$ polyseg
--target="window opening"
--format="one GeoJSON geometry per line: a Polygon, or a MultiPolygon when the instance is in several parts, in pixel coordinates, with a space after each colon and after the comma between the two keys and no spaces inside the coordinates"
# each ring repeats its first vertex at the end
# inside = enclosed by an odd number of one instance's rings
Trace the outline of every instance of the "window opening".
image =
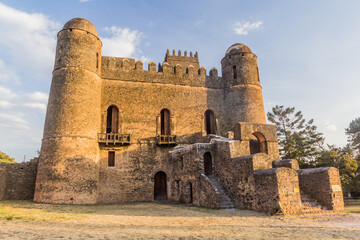
{"type": "Polygon", "coordinates": [[[110,167],[114,167],[115,165],[115,152],[113,151],[109,151],[108,154],[108,166],[110,167]]]}
{"type": "Polygon", "coordinates": [[[214,114],[212,110],[207,110],[205,113],[205,126],[207,134],[216,134],[216,122],[214,114]]]}
{"type": "Polygon", "coordinates": [[[107,122],[106,133],[118,133],[118,122],[119,112],[118,108],[114,106],[110,106],[107,110],[107,122]]]}
{"type": "Polygon", "coordinates": [[[170,128],[170,111],[166,109],[162,109],[164,110],[161,110],[161,135],[171,135],[170,128]]]}

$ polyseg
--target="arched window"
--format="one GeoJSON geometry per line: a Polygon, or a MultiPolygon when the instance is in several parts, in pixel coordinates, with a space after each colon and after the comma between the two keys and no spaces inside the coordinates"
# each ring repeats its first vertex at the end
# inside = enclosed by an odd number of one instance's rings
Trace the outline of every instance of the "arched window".
{"type": "Polygon", "coordinates": [[[170,111],[166,109],[162,109],[164,110],[161,110],[161,135],[171,135],[170,124],[170,111]]]}
{"type": "Polygon", "coordinates": [[[213,111],[209,109],[205,113],[205,129],[208,135],[209,134],[216,134],[216,120],[213,111]]]}
{"type": "Polygon", "coordinates": [[[250,145],[250,154],[261,153],[268,153],[267,147],[267,143],[265,138],[263,134],[259,132],[255,132],[251,134],[251,135],[249,143],[250,145]]]}
{"type": "Polygon", "coordinates": [[[206,176],[208,176],[212,174],[212,157],[210,152],[206,152],[204,155],[204,172],[206,176]]]}
{"type": "Polygon", "coordinates": [[[117,107],[115,106],[110,106],[107,110],[107,120],[106,133],[118,133],[118,127],[119,111],[117,107]]]}

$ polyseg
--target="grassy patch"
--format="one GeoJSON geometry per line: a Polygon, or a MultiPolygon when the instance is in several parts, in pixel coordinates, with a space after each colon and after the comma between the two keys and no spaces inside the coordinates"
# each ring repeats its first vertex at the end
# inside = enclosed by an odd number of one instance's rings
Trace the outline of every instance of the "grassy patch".
{"type": "Polygon", "coordinates": [[[346,200],[345,203],[345,212],[348,213],[355,213],[359,214],[360,212],[360,200],[346,200]]]}

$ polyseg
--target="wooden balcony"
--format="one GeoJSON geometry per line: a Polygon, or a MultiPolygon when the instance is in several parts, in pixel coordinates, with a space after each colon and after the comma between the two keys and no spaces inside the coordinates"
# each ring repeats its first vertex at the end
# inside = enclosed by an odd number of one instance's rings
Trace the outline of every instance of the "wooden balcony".
{"type": "Polygon", "coordinates": [[[98,133],[98,142],[101,143],[105,143],[106,145],[110,144],[117,145],[117,144],[122,145],[126,145],[130,144],[130,134],[111,133],[98,133]]]}
{"type": "Polygon", "coordinates": [[[160,145],[174,145],[178,144],[176,142],[176,135],[158,135],[157,138],[157,144],[160,145]]]}

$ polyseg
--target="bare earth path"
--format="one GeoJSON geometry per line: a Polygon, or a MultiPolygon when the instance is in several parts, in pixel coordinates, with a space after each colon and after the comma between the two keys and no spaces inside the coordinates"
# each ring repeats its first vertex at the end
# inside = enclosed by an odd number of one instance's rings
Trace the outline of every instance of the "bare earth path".
{"type": "Polygon", "coordinates": [[[334,215],[297,217],[271,217],[261,213],[243,210],[226,211],[192,207],[178,204],[148,203],[137,203],[131,204],[76,206],[39,204],[23,201],[0,201],[0,239],[128,239],[256,239],[360,239],[360,215],[359,207],[352,207],[345,210],[355,213],[334,215]]]}

